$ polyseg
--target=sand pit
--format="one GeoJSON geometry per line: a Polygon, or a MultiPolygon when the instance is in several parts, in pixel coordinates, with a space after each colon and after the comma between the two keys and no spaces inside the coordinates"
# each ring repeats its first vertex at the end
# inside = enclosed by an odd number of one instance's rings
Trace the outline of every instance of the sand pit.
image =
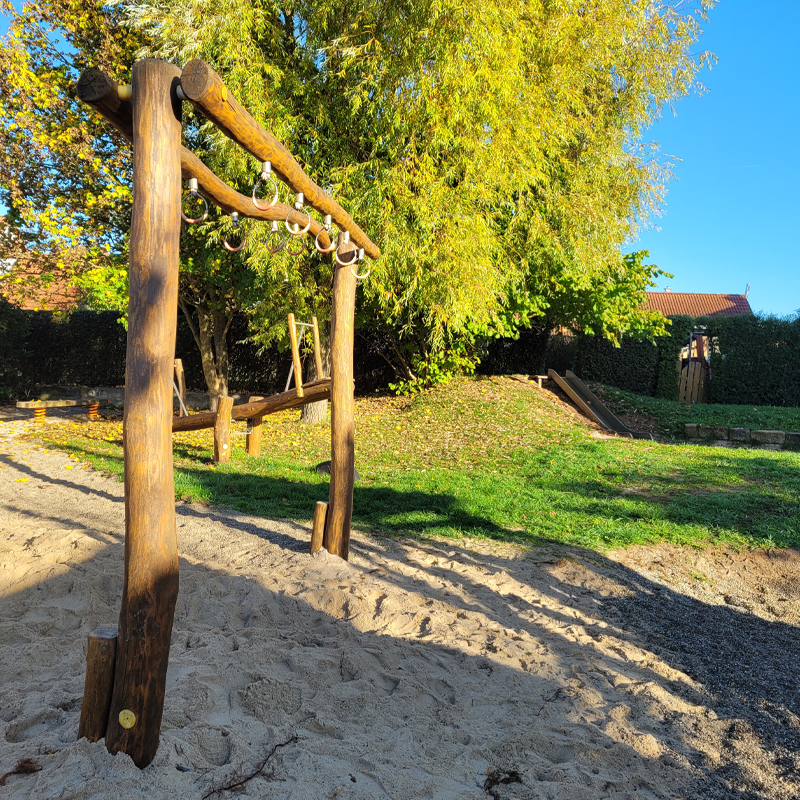
{"type": "Polygon", "coordinates": [[[40,771],[8,777],[0,797],[129,800],[217,797],[407,799],[550,798],[557,800],[688,798],[791,798],[799,796],[798,645],[797,555],[740,557],[724,552],[694,555],[672,548],[644,548],[608,556],[561,547],[526,549],[476,541],[400,541],[354,535],[350,564],[322,552],[308,556],[309,526],[178,503],[181,578],[160,747],[152,765],[140,772],[125,755],[110,756],[101,742],[76,741],[83,684],[86,634],[99,624],[116,623],[122,582],[123,485],[16,439],[25,422],[4,422],[0,428],[0,771],[6,774],[23,758],[32,759],[40,771]],[[213,791],[255,772],[273,748],[282,743],[259,775],[232,792],[213,791]]]}

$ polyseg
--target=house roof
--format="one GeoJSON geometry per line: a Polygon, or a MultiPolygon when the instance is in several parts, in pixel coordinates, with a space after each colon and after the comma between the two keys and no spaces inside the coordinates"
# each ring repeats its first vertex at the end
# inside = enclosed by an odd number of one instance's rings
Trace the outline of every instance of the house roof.
{"type": "Polygon", "coordinates": [[[656,292],[648,291],[646,301],[641,305],[642,309],[660,311],[665,317],[683,315],[694,317],[715,316],[731,316],[753,313],[746,296],[738,294],[716,294],[669,292],[656,292]]]}

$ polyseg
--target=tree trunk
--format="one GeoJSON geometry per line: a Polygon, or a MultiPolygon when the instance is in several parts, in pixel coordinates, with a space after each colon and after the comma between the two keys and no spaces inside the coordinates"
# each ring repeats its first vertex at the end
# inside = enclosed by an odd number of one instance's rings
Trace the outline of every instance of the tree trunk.
{"type": "Polygon", "coordinates": [[[210,410],[215,412],[218,407],[219,396],[228,396],[228,378],[229,360],[227,344],[227,333],[233,320],[233,316],[215,308],[210,309],[200,305],[194,304],[197,315],[197,326],[192,318],[189,303],[181,297],[180,306],[183,311],[201,355],[201,360],[204,376],[209,394],[210,410]]]}
{"type": "MultiPolygon", "coordinates": [[[[330,375],[330,362],[331,354],[329,337],[320,335],[320,349],[325,375],[317,375],[315,360],[311,358],[306,359],[306,382],[317,380],[330,375]]],[[[319,424],[324,422],[327,416],[328,400],[324,400],[303,406],[301,414],[301,423],[306,424],[319,424]]]]}

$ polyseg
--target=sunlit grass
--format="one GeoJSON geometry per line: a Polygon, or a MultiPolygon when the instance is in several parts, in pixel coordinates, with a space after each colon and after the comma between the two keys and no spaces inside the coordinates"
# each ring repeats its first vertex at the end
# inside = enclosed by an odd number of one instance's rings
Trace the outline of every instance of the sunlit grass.
{"type": "MultiPolygon", "coordinates": [[[[356,466],[362,477],[355,488],[354,525],[364,530],[403,535],[479,536],[535,543],[546,539],[599,548],[663,541],[699,545],[723,541],[742,546],[800,545],[800,455],[794,453],[667,445],[646,441],[593,439],[587,428],[562,412],[549,394],[510,379],[464,379],[411,399],[383,397],[356,400],[356,466]]],[[[244,436],[235,436],[232,462],[213,466],[210,430],[174,435],[176,498],[230,507],[260,515],[310,521],[315,501],[327,499],[328,477],[317,473],[314,466],[330,457],[330,427],[300,425],[298,410],[265,417],[261,458],[249,459],[243,451],[244,436]]],[[[56,446],[105,471],[122,475],[121,420],[50,425],[39,434],[48,446],[56,446]]]]}

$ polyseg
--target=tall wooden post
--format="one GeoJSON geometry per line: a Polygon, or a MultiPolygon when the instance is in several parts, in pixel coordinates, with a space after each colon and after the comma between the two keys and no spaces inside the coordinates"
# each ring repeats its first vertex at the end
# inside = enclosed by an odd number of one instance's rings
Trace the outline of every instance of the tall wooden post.
{"type": "Polygon", "coordinates": [[[126,396],[124,420],[125,505],[126,519],[124,583],[113,696],[105,742],[110,752],[126,752],[141,769],[152,761],[159,743],[171,633],[178,590],[178,570],[171,435],[173,378],[178,280],[181,186],[181,112],[175,90],[181,70],[165,62],[149,59],[135,63],[132,74],[133,112],[133,202],[130,246],[128,339],[126,361],[126,396]]]}
{"type": "MultiPolygon", "coordinates": [[[[334,258],[334,269],[331,332],[332,387],[331,394],[331,475],[328,510],[323,544],[330,553],[348,559],[354,483],[354,378],[353,359],[356,282],[349,264],[341,265],[334,258]]],[[[348,243],[343,243],[340,235],[340,260],[347,261],[349,253],[355,264],[356,253],[355,247],[348,243]]]]}

